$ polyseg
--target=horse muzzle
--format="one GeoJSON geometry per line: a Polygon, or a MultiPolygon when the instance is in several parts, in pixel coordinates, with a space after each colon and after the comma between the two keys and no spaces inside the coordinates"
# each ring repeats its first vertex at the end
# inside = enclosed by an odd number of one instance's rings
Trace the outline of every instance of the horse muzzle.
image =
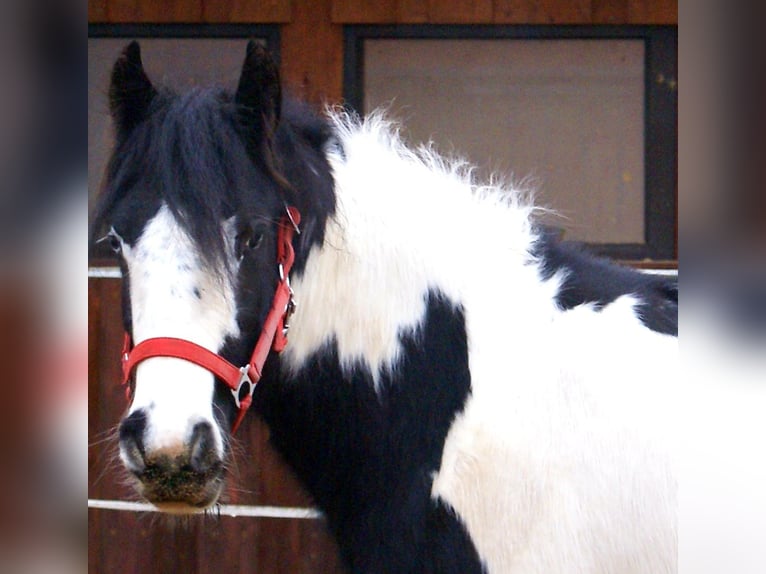
{"type": "Polygon", "coordinates": [[[215,504],[223,487],[224,473],[224,463],[217,449],[212,425],[207,422],[198,422],[193,425],[188,439],[149,450],[146,445],[147,419],[143,409],[139,409],[122,421],[119,430],[120,455],[126,467],[136,479],[136,487],[142,497],[163,511],[177,513],[189,513],[198,512],[215,504]]]}

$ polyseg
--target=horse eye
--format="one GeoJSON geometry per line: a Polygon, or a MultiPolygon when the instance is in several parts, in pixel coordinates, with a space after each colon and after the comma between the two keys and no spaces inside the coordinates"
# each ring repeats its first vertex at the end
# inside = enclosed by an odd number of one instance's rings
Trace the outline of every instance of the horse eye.
{"type": "Polygon", "coordinates": [[[257,233],[250,236],[246,244],[248,249],[253,250],[260,246],[263,239],[263,233],[257,233]]]}
{"type": "Polygon", "coordinates": [[[237,253],[239,258],[242,259],[247,252],[255,250],[261,245],[264,236],[262,231],[252,229],[248,229],[240,233],[237,239],[237,253]]]}

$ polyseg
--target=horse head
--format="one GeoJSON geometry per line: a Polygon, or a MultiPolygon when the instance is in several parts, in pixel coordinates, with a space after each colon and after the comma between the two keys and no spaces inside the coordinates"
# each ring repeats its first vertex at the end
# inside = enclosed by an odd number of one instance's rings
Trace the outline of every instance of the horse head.
{"type": "Polygon", "coordinates": [[[232,426],[238,424],[258,376],[245,377],[257,343],[286,272],[279,259],[280,241],[298,249],[297,271],[304,262],[306,250],[318,240],[316,220],[316,192],[329,198],[332,177],[322,151],[325,140],[323,127],[296,129],[282,125],[283,106],[277,67],[265,49],[250,41],[236,92],[232,93],[219,88],[196,89],[182,95],[154,86],[143,69],[139,46],[135,41],[126,47],[113,68],[109,97],[116,139],[94,225],[118,255],[123,274],[123,315],[128,347],[145,350],[156,340],[182,341],[180,353],[151,350],[138,359],[135,352],[125,373],[132,401],[119,429],[120,456],[143,497],[164,510],[186,512],[214,505],[222,489],[232,426]],[[297,226],[297,210],[305,211],[304,226],[307,232],[293,240],[292,229],[285,240],[279,229],[297,226]],[[225,380],[226,365],[242,368],[247,385],[225,380]],[[285,223],[286,206],[295,206],[293,219],[285,223]],[[218,361],[224,368],[211,367],[205,362],[218,361]],[[207,359],[196,360],[188,354],[200,353],[207,359]]]}

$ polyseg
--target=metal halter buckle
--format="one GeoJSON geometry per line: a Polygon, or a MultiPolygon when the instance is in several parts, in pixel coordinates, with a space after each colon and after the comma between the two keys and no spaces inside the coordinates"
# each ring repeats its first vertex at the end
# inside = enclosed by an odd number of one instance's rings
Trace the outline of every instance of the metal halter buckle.
{"type": "Polygon", "coordinates": [[[290,322],[291,318],[295,311],[297,307],[297,303],[294,299],[292,289],[290,289],[290,297],[288,301],[285,309],[282,327],[282,332],[283,336],[287,336],[290,326],[290,322]]]}
{"type": "Polygon", "coordinates": [[[289,323],[291,318],[297,307],[297,303],[294,298],[294,293],[290,284],[289,276],[285,274],[283,263],[279,263],[278,268],[280,280],[282,282],[286,285],[289,291],[289,298],[284,311],[282,325],[282,335],[286,336],[290,326],[289,323]]]}
{"type": "Polygon", "coordinates": [[[285,211],[291,225],[297,235],[300,235],[301,232],[299,228],[298,223],[294,217],[290,207],[285,203],[285,211]]]}
{"type": "Polygon", "coordinates": [[[252,396],[254,392],[256,385],[251,379],[248,373],[249,369],[249,364],[239,368],[241,373],[241,377],[236,389],[231,389],[231,392],[234,398],[237,409],[241,408],[241,401],[240,396],[243,385],[248,384],[248,396],[252,396]]]}

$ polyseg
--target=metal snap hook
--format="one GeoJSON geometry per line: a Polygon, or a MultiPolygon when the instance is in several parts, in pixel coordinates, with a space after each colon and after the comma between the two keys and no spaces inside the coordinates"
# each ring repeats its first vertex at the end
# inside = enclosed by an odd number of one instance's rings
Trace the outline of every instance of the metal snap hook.
{"type": "Polygon", "coordinates": [[[249,365],[244,365],[246,366],[240,367],[241,377],[236,389],[230,389],[234,398],[237,409],[241,408],[241,402],[244,398],[244,396],[248,396],[252,397],[256,384],[251,379],[248,373],[249,369],[249,365]],[[246,395],[242,396],[242,392],[244,385],[248,386],[246,395]]]}

